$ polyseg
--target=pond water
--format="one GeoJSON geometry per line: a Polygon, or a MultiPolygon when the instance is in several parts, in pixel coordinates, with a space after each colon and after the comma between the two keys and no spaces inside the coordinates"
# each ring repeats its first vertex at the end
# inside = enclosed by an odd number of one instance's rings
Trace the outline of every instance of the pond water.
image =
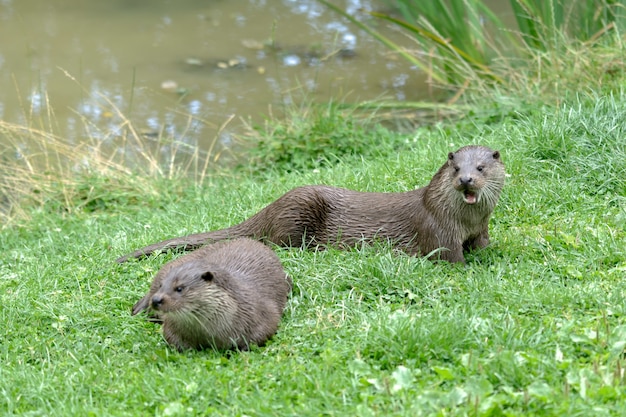
{"type": "MultiPolygon", "coordinates": [[[[389,53],[381,44],[314,0],[121,0],[99,1],[69,0],[0,0],[0,120],[21,125],[51,129],[71,142],[80,141],[87,135],[107,140],[127,119],[147,136],[162,134],[204,148],[209,148],[217,136],[222,145],[231,146],[231,133],[241,127],[240,119],[262,122],[264,115],[281,116],[285,104],[298,103],[302,98],[320,103],[332,99],[349,102],[385,98],[416,101],[430,95],[422,73],[389,53]]],[[[386,1],[347,0],[340,3],[353,13],[362,10],[389,10],[386,1]]],[[[407,44],[403,35],[381,26],[388,36],[407,44]]]]}

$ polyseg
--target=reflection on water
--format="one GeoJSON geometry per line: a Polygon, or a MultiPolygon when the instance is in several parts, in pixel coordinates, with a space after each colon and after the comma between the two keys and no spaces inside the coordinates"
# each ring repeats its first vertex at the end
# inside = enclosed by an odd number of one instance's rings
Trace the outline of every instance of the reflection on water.
{"type": "MultiPolygon", "coordinates": [[[[314,0],[236,0],[207,2],[199,0],[119,0],[103,2],[87,2],[79,0],[0,0],[0,37],[5,40],[0,48],[0,119],[28,126],[54,128],[57,134],[78,142],[88,135],[103,142],[121,135],[127,119],[148,137],[161,134],[206,148],[211,144],[220,126],[235,115],[227,129],[236,129],[239,117],[260,121],[270,110],[275,116],[281,105],[304,97],[316,101],[326,101],[330,98],[351,101],[378,98],[384,96],[403,100],[424,97],[425,91],[421,74],[403,61],[395,59],[383,47],[314,0]]],[[[352,12],[382,8],[386,2],[348,0],[344,6],[352,12]]]]}

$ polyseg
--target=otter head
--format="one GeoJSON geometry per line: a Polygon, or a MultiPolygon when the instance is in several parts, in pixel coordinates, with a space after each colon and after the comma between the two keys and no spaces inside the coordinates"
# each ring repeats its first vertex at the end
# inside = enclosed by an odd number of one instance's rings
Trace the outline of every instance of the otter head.
{"type": "Polygon", "coordinates": [[[163,314],[185,310],[187,304],[192,303],[199,295],[207,292],[211,292],[210,287],[214,286],[215,272],[197,260],[180,264],[170,269],[160,283],[160,286],[148,301],[152,309],[163,314]]]}
{"type": "Polygon", "coordinates": [[[213,346],[222,347],[232,344],[228,335],[237,311],[237,302],[228,289],[229,276],[228,272],[200,261],[195,260],[182,263],[170,269],[161,281],[160,286],[153,294],[148,301],[152,311],[163,323],[163,332],[166,340],[180,349],[185,348],[200,348],[206,346],[213,346]]]}
{"type": "Polygon", "coordinates": [[[160,287],[156,290],[148,301],[153,312],[165,321],[178,322],[187,326],[194,324],[204,327],[210,327],[212,322],[219,319],[223,322],[229,322],[231,317],[237,309],[236,302],[229,289],[233,284],[229,278],[229,273],[219,268],[198,260],[194,260],[179,264],[169,270],[160,283],[160,287]]]}
{"type": "Polygon", "coordinates": [[[500,159],[500,153],[487,147],[471,145],[461,148],[455,152],[450,152],[448,156],[447,167],[453,188],[459,193],[463,201],[469,205],[475,205],[486,199],[487,204],[492,207],[496,204],[504,182],[504,166],[500,159]]]}

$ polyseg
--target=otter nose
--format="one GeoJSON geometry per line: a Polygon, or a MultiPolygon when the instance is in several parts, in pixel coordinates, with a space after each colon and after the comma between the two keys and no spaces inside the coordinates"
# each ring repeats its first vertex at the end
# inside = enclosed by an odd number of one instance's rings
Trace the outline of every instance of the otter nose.
{"type": "Polygon", "coordinates": [[[459,178],[459,180],[461,185],[468,185],[472,184],[473,180],[474,179],[470,176],[463,176],[459,178]]]}
{"type": "Polygon", "coordinates": [[[157,295],[156,295],[152,297],[152,307],[154,308],[158,308],[163,302],[163,298],[157,295]]]}

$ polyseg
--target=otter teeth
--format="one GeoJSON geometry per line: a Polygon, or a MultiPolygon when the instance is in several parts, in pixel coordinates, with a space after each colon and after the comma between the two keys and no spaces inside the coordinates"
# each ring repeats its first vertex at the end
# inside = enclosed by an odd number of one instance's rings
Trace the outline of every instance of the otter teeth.
{"type": "Polygon", "coordinates": [[[468,204],[475,204],[477,201],[477,197],[475,193],[471,191],[467,190],[465,190],[464,192],[463,190],[463,195],[464,201],[468,204]]]}

